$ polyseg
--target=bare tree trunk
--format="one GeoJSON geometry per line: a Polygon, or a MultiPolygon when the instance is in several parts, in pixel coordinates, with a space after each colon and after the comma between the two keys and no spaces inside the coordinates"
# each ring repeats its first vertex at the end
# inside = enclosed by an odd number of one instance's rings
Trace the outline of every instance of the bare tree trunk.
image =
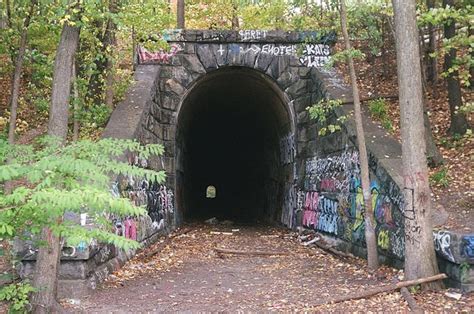
{"type": "MultiPolygon", "coordinates": [[[[23,67],[24,57],[26,49],[27,39],[27,34],[32,15],[33,15],[34,9],[37,4],[37,0],[32,0],[30,4],[29,10],[23,24],[23,28],[21,33],[17,58],[15,62],[15,68],[12,76],[12,80],[10,102],[10,115],[9,124],[8,141],[10,145],[15,144],[15,135],[17,115],[18,108],[18,104],[20,89],[21,78],[23,67]]],[[[4,187],[4,193],[7,194],[11,193],[13,186],[11,181],[6,181],[4,187]]],[[[9,5],[8,1],[7,3],[8,7],[9,5]]]]}
{"type": "Polygon", "coordinates": [[[185,27],[185,0],[177,0],[177,28],[180,29],[184,29],[185,27]]]}
{"type": "MultiPolygon", "coordinates": [[[[474,66],[471,66],[470,69],[470,86],[469,86],[472,91],[474,88],[474,66]]],[[[472,24],[469,28],[469,35],[470,37],[474,37],[474,27],[472,24]]],[[[474,49],[472,49],[470,55],[471,53],[471,59],[474,59],[474,49]]]]}
{"type": "Polygon", "coordinates": [[[381,50],[382,54],[383,74],[383,78],[387,78],[389,75],[389,65],[387,49],[387,41],[389,41],[390,37],[391,36],[387,36],[387,23],[386,19],[382,15],[382,45],[381,50]]]}
{"type": "Polygon", "coordinates": [[[424,84],[422,85],[423,103],[423,114],[425,133],[426,153],[426,157],[428,161],[428,166],[432,168],[436,167],[444,163],[444,159],[436,145],[435,141],[431,127],[431,123],[429,118],[427,105],[426,102],[426,88],[424,84]]]}
{"type": "MultiPolygon", "coordinates": [[[[420,55],[416,22],[416,7],[415,0],[392,0],[395,16],[397,62],[401,123],[402,153],[405,199],[404,213],[412,212],[405,219],[405,274],[407,280],[432,276],[438,273],[438,267],[434,248],[431,209],[431,200],[426,159],[426,146],[424,138],[422,82],[421,78],[420,55]]],[[[437,288],[439,284],[431,283],[430,288],[437,288]]]]}
{"type": "MultiPolygon", "coordinates": [[[[68,129],[68,108],[72,77],[72,71],[75,53],[78,45],[80,29],[65,23],[62,30],[61,36],[56,55],[54,68],[52,90],[52,97],[49,118],[48,131],[48,135],[58,137],[65,142],[68,129]]],[[[42,231],[41,237],[46,245],[40,247],[37,256],[35,273],[33,281],[33,286],[39,290],[34,293],[32,302],[34,313],[50,313],[56,311],[59,305],[56,300],[57,290],[57,276],[61,250],[60,245],[60,238],[52,232],[51,228],[45,227],[42,231]]]]}
{"type": "Polygon", "coordinates": [[[10,118],[9,123],[8,142],[13,145],[15,141],[15,133],[17,114],[18,103],[19,97],[20,87],[20,83],[23,66],[24,57],[26,49],[27,37],[27,33],[33,12],[35,7],[37,3],[37,0],[31,0],[30,7],[28,13],[24,21],[20,39],[19,48],[18,54],[15,63],[15,67],[12,79],[11,93],[10,104],[10,118]]]}
{"type": "Polygon", "coordinates": [[[6,17],[7,27],[11,27],[11,11],[10,0],[6,0],[5,2],[6,10],[6,17]]]}
{"type": "MultiPolygon", "coordinates": [[[[111,54],[106,56],[106,68],[105,91],[105,102],[106,106],[113,110],[114,105],[113,104],[114,90],[113,85],[114,81],[113,62],[113,58],[111,54]]],[[[114,19],[109,18],[107,26],[105,33],[105,47],[112,47],[116,45],[116,38],[115,33],[116,29],[116,25],[113,20],[114,19]]],[[[120,4],[118,0],[110,0],[109,5],[109,12],[112,14],[118,14],[120,4]]]]}
{"type": "MultiPolygon", "coordinates": [[[[95,64],[95,68],[89,79],[87,91],[86,98],[87,103],[91,102],[93,105],[99,106],[103,103],[104,97],[104,75],[106,68],[107,63],[107,59],[106,54],[108,53],[105,46],[104,49],[104,55],[100,57],[95,59],[94,64],[95,64]]],[[[95,20],[93,24],[95,28],[99,30],[97,37],[99,42],[104,46],[106,45],[106,36],[105,32],[106,31],[102,32],[104,25],[103,21],[99,20],[95,20]]]]}
{"type": "MultiPolygon", "coordinates": [[[[451,134],[465,134],[468,127],[466,116],[458,110],[462,105],[461,89],[459,81],[457,79],[458,71],[454,71],[449,73],[446,79],[447,83],[448,99],[450,111],[450,127],[448,131],[451,134]]],[[[456,28],[454,19],[444,24],[444,35],[445,39],[449,39],[455,36],[456,28]]],[[[450,49],[446,55],[444,61],[445,71],[452,67],[457,54],[457,49],[450,49]]],[[[443,0],[443,7],[449,6],[454,7],[454,0],[443,0]]]]}
{"type": "MultiPolygon", "coordinates": [[[[353,60],[351,56],[347,56],[347,61],[349,66],[352,89],[353,93],[354,107],[354,112],[359,150],[360,157],[361,179],[364,202],[365,233],[367,249],[368,268],[372,270],[377,269],[379,264],[378,260],[377,243],[375,233],[374,217],[371,198],[368,162],[368,158],[365,141],[365,135],[363,127],[359,93],[353,60]]],[[[345,0],[341,0],[340,15],[341,13],[341,26],[345,44],[345,49],[350,52],[351,46],[349,39],[347,27],[347,17],[345,0]]]]}
{"type": "Polygon", "coordinates": [[[73,93],[74,97],[73,116],[73,140],[74,142],[78,141],[79,137],[80,128],[79,115],[79,106],[78,102],[79,96],[77,84],[77,79],[78,77],[77,70],[75,62],[73,62],[73,71],[72,69],[73,75],[73,93]]]}
{"type": "Polygon", "coordinates": [[[236,0],[235,0],[233,1],[232,2],[232,30],[238,30],[240,26],[239,25],[238,8],[238,4],[236,0]]]}
{"type": "Polygon", "coordinates": [[[428,113],[428,110],[424,102],[423,109],[423,114],[425,133],[426,152],[426,156],[428,161],[428,165],[433,168],[438,166],[444,163],[444,159],[436,145],[431,128],[431,124],[428,113]]]}
{"type": "MultiPolygon", "coordinates": [[[[438,81],[437,61],[437,57],[431,57],[430,55],[436,52],[436,47],[437,45],[436,40],[436,36],[435,27],[431,24],[429,24],[428,27],[429,39],[428,48],[426,52],[427,68],[427,77],[428,81],[434,85],[438,81]]],[[[433,9],[435,6],[435,0],[427,0],[426,3],[428,9],[433,9]]]]}

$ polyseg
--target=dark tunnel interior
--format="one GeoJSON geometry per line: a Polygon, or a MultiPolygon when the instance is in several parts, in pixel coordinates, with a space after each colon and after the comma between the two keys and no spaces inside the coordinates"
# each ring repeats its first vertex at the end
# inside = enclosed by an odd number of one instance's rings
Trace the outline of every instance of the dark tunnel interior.
{"type": "Polygon", "coordinates": [[[185,220],[198,219],[207,219],[215,216],[220,220],[228,219],[236,222],[247,223],[275,220],[280,204],[280,189],[282,178],[279,160],[280,156],[279,147],[280,137],[289,132],[290,124],[281,93],[262,74],[241,68],[227,68],[209,74],[195,85],[184,101],[179,117],[177,147],[180,151],[177,170],[183,178],[182,209],[185,220]],[[215,187],[215,195],[211,192],[215,187]]]}

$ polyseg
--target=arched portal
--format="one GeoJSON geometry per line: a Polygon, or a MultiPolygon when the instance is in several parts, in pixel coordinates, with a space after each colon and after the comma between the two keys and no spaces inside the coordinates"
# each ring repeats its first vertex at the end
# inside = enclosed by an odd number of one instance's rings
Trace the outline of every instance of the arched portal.
{"type": "Polygon", "coordinates": [[[207,74],[196,82],[184,98],[179,109],[176,143],[176,157],[177,199],[178,209],[185,220],[194,219],[206,219],[214,217],[242,222],[275,221],[281,212],[285,182],[291,182],[293,174],[292,157],[294,151],[293,140],[294,125],[287,97],[269,77],[255,70],[242,67],[227,67],[207,74]],[[215,188],[215,198],[207,197],[207,189],[210,185],[215,188]]]}

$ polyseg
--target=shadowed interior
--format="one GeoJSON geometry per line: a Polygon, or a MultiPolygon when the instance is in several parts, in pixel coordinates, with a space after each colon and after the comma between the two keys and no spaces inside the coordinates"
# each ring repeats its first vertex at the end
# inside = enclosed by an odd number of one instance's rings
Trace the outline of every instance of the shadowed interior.
{"type": "Polygon", "coordinates": [[[280,138],[290,131],[290,124],[282,93],[262,74],[256,71],[242,68],[227,68],[209,73],[194,86],[183,102],[179,116],[177,142],[177,188],[180,187],[178,205],[185,219],[206,219],[213,217],[241,222],[274,221],[281,208],[281,191],[284,177],[280,161],[280,138]],[[206,188],[211,185],[215,187],[216,198],[206,198],[206,188]]]}

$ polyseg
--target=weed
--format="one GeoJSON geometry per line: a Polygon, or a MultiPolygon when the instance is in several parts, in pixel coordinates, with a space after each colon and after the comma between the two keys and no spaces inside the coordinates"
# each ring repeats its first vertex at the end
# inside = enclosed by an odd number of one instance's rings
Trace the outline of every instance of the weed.
{"type": "Polygon", "coordinates": [[[384,129],[391,131],[393,130],[393,125],[388,115],[388,108],[387,104],[384,99],[381,98],[369,101],[369,111],[372,117],[380,121],[384,129]]]}
{"type": "Polygon", "coordinates": [[[17,283],[11,284],[0,289],[0,300],[10,302],[10,306],[9,313],[22,313],[27,312],[29,305],[29,297],[30,293],[36,290],[27,282],[21,282],[17,283]]]}
{"type": "Polygon", "coordinates": [[[430,180],[433,184],[441,186],[445,188],[449,186],[449,179],[448,172],[447,168],[443,168],[445,167],[442,168],[431,175],[430,176],[430,180]]]}

